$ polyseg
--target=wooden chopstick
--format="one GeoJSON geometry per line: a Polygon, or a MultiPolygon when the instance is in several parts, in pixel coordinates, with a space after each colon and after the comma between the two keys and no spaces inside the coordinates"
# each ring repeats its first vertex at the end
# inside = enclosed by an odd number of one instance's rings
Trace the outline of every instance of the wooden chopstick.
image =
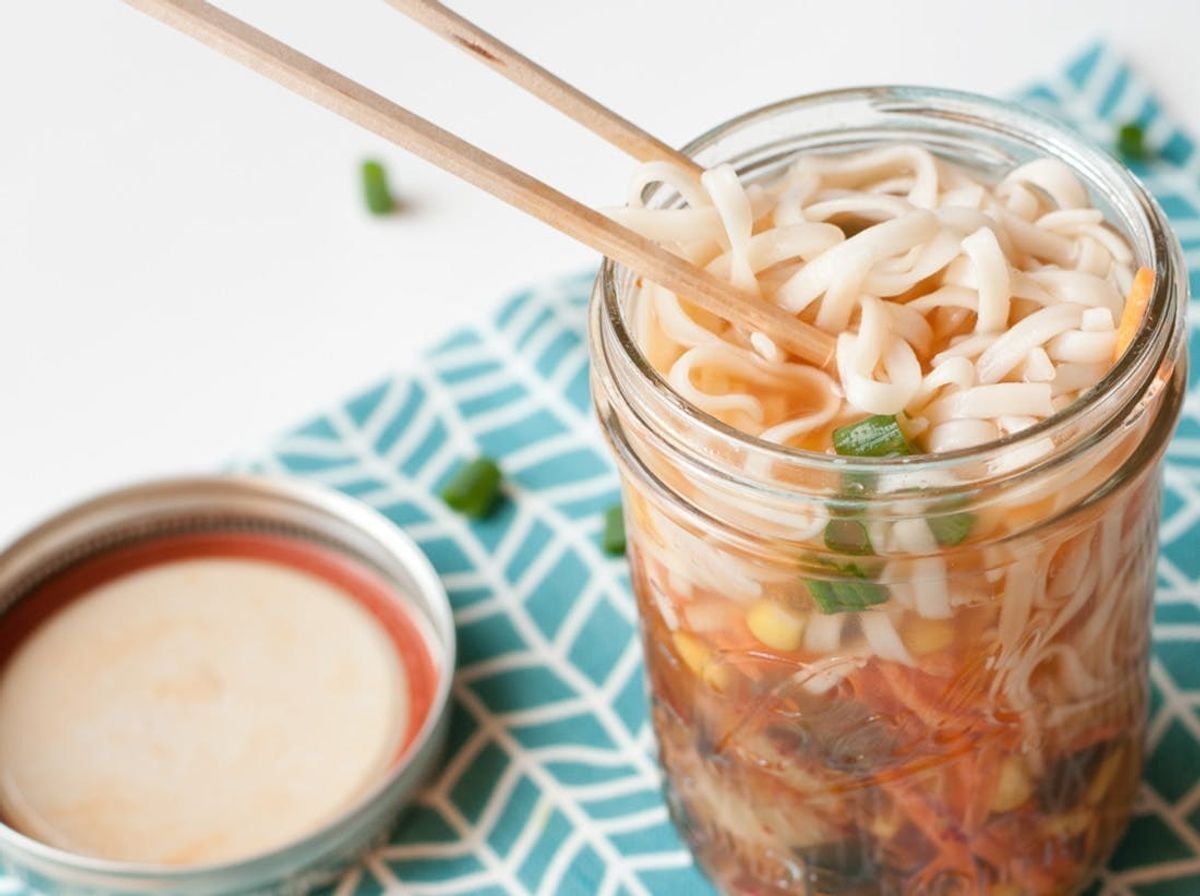
{"type": "Polygon", "coordinates": [[[693,159],[659,140],[537,64],[497,38],[436,0],[386,0],[391,6],[489,66],[510,80],[633,157],[642,161],[668,161],[696,174],[704,170],[693,159]]]}
{"type": "Polygon", "coordinates": [[[782,348],[815,365],[826,366],[833,356],[834,342],[831,336],[757,297],[734,289],[730,284],[680,258],[651,241],[344,76],[202,0],[125,0],[128,4],[156,18],[305,97],[358,124],[539,219],[715,315],[766,335],[782,348]]]}

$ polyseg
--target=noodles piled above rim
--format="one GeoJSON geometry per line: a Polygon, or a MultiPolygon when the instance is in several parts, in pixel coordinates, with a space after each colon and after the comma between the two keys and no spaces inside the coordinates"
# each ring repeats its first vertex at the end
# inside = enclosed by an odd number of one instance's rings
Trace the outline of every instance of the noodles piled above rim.
{"type": "Polygon", "coordinates": [[[657,284],[642,282],[633,308],[635,337],[648,359],[682,397],[730,426],[767,441],[817,451],[835,450],[834,430],[872,415],[892,417],[916,450],[941,453],[980,445],[1026,429],[1067,406],[1102,379],[1137,328],[1152,281],[1150,271],[1136,271],[1131,247],[1091,204],[1087,191],[1067,165],[1047,157],[1021,165],[994,184],[917,146],[898,144],[850,155],[801,157],[773,183],[743,185],[729,164],[695,175],[665,162],[642,164],[632,180],[628,207],[610,212],[612,217],[745,290],[794,313],[837,337],[836,370],[831,373],[790,359],[765,333],[748,332],[702,311],[657,284]],[[646,187],[660,182],[682,198],[679,208],[646,208],[641,197],[646,187]]]}

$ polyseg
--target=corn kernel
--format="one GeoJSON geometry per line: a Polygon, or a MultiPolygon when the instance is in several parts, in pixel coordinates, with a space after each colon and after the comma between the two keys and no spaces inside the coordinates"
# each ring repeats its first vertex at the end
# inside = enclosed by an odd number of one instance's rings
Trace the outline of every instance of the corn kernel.
{"type": "Polygon", "coordinates": [[[999,813],[1008,812],[1021,806],[1029,799],[1033,791],[1033,786],[1023,761],[1018,757],[1009,756],[1002,763],[995,792],[992,798],[991,811],[999,813]]]}
{"type": "Polygon", "coordinates": [[[795,651],[802,645],[806,618],[771,600],[759,600],[747,612],[745,618],[747,626],[756,639],[769,648],[780,651],[795,651]]]}
{"type": "Polygon", "coordinates": [[[714,653],[699,637],[687,631],[676,631],[672,637],[677,653],[694,675],[716,692],[726,692],[732,684],[732,673],[729,667],[715,660],[714,653]]]}
{"type": "Polygon", "coordinates": [[[910,651],[917,655],[925,655],[938,652],[950,646],[954,641],[956,632],[952,621],[943,619],[928,619],[917,617],[911,619],[904,628],[903,639],[910,651]]]}
{"type": "Polygon", "coordinates": [[[673,634],[673,640],[676,651],[682,660],[697,677],[702,677],[708,658],[709,651],[706,645],[697,637],[689,632],[678,631],[673,634]]]}

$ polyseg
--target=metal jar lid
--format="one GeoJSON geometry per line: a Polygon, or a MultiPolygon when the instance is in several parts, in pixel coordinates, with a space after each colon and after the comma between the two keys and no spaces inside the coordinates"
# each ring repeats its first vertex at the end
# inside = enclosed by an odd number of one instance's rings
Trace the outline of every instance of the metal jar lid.
{"type": "Polygon", "coordinates": [[[453,619],[445,590],[428,560],[414,543],[385,518],[364,505],[328,489],[285,479],[248,476],[213,476],[159,480],[110,492],[75,506],[42,523],[0,553],[0,620],[41,584],[87,560],[132,545],[180,535],[215,534],[269,535],[315,544],[367,567],[392,586],[418,631],[437,669],[427,714],[399,762],[371,790],[341,816],[294,841],[253,856],[224,863],[175,867],[138,864],[79,856],[36,841],[0,822],[0,867],[44,892],[141,893],[167,891],[180,894],[255,893],[300,893],[329,882],[369,846],[383,837],[398,813],[434,765],[444,741],[455,648],[453,619]]]}

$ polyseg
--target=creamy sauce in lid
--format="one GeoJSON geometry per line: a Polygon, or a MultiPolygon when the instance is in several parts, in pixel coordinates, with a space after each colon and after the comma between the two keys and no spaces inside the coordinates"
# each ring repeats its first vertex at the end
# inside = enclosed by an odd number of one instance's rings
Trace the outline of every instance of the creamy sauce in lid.
{"type": "Polygon", "coordinates": [[[0,670],[0,817],[35,840],[78,854],[123,861],[167,865],[207,864],[247,857],[285,844],[337,818],[387,775],[421,719],[395,627],[339,582],[344,575],[325,576],[260,556],[217,555],[177,557],[97,581],[31,627],[0,670]]]}

